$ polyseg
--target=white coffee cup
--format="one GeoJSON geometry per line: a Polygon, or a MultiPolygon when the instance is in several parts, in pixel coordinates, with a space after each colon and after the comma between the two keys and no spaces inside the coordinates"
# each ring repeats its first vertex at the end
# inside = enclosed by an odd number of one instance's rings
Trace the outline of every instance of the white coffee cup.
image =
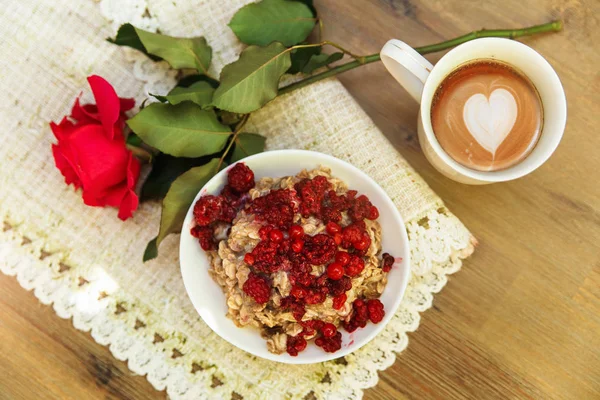
{"type": "Polygon", "coordinates": [[[462,183],[479,185],[512,180],[519,178],[533,171],[543,164],[553,153],[561,140],[566,122],[566,99],[562,85],[556,73],[549,63],[536,51],[517,41],[499,38],[481,38],[464,43],[451,50],[438,61],[435,66],[404,42],[394,39],[387,42],[380,52],[383,63],[392,75],[420,105],[418,124],[418,135],[421,146],[427,158],[436,169],[449,178],[462,183]],[[542,133],[537,144],[531,153],[521,162],[506,169],[495,171],[479,171],[468,168],[458,163],[447,154],[437,140],[433,131],[430,113],[432,100],[437,88],[448,75],[461,65],[479,59],[492,59],[504,62],[513,66],[527,76],[536,88],[541,98],[544,114],[542,133]]]}

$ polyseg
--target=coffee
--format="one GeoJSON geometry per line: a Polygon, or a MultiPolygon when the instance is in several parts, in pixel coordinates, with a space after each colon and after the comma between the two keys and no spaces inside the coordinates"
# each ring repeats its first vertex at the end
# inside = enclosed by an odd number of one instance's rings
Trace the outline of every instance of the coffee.
{"type": "Polygon", "coordinates": [[[540,137],[543,121],[543,108],[537,91],[529,79],[509,65],[492,60],[483,59],[471,62],[459,67],[447,76],[436,90],[431,107],[431,120],[434,133],[438,141],[447,154],[459,163],[469,168],[482,171],[494,171],[508,168],[524,160],[532,151],[540,137]]]}

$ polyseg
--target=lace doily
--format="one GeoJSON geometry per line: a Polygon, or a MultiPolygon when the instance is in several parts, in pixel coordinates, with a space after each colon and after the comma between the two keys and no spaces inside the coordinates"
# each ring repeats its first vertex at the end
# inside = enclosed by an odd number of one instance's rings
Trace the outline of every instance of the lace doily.
{"type": "Polygon", "coordinates": [[[417,329],[421,313],[432,306],[433,295],[444,287],[448,275],[459,270],[462,260],[473,252],[474,238],[399,155],[340,84],[332,78],[280,98],[252,116],[249,126],[268,137],[267,148],[305,148],[329,153],[352,162],[376,179],[389,193],[407,222],[413,258],[413,273],[404,300],[388,327],[364,348],[341,359],[316,365],[292,366],[265,361],[238,350],[214,334],[198,316],[185,293],[178,269],[176,236],[168,238],[161,246],[159,259],[142,265],[141,254],[146,242],[156,234],[160,205],[144,202],[133,219],[124,224],[116,218],[116,210],[84,207],[79,194],[65,186],[53,163],[49,144],[54,140],[46,123],[67,113],[75,96],[85,87],[85,76],[98,72],[114,84],[120,95],[144,99],[147,92],[164,93],[174,85],[176,74],[164,63],[153,63],[138,53],[107,44],[103,39],[114,34],[116,26],[124,22],[176,36],[205,35],[214,50],[214,74],[234,59],[241,48],[225,23],[248,0],[187,2],[181,1],[107,0],[76,4],[69,0],[58,0],[46,5],[33,0],[10,0],[0,18],[0,37],[14,39],[5,43],[0,68],[11,73],[11,80],[1,80],[0,119],[4,124],[0,160],[0,268],[4,274],[15,275],[25,289],[32,290],[42,303],[51,304],[61,318],[72,318],[75,328],[89,332],[98,343],[109,346],[116,359],[127,360],[130,370],[147,377],[152,385],[175,399],[230,398],[234,393],[245,398],[302,398],[312,393],[318,398],[360,398],[364,389],[377,384],[377,371],[389,367],[408,343],[407,333],[417,329]]]}

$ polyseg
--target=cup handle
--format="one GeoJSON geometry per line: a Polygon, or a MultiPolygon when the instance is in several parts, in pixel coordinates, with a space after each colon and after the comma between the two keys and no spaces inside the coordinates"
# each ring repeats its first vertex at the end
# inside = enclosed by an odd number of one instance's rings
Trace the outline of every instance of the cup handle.
{"type": "Polygon", "coordinates": [[[434,66],[431,63],[412,48],[400,40],[392,39],[385,44],[380,53],[381,60],[390,73],[419,104],[420,104],[425,82],[434,66]]]}

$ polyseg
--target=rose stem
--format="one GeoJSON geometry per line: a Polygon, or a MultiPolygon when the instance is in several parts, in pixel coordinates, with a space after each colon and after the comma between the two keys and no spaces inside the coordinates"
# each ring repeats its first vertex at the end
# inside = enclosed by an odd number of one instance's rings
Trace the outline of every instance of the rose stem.
{"type": "MultiPolygon", "coordinates": [[[[435,44],[415,48],[416,51],[423,55],[448,49],[471,40],[484,37],[498,37],[514,39],[525,36],[549,32],[557,32],[561,30],[563,25],[561,21],[558,20],[543,24],[520,29],[506,29],[488,30],[484,29],[472,32],[459,37],[435,44]]],[[[360,57],[355,60],[335,67],[321,73],[310,76],[304,79],[279,89],[278,95],[282,95],[316,82],[369,63],[380,61],[379,53],[360,57]]]]}

